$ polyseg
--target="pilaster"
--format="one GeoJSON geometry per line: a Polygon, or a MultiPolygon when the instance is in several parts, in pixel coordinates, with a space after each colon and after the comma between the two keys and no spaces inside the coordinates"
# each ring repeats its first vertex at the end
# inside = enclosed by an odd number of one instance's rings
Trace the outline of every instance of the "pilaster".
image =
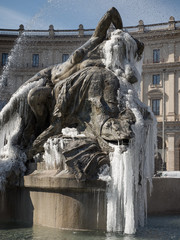
{"type": "Polygon", "coordinates": [[[170,72],[168,75],[168,108],[166,112],[169,113],[166,115],[168,115],[167,117],[168,121],[175,121],[175,98],[174,94],[175,90],[175,76],[174,72],[170,72]]]}
{"type": "Polygon", "coordinates": [[[168,147],[167,158],[167,171],[174,171],[175,169],[175,134],[173,133],[168,133],[167,136],[168,147]]]}

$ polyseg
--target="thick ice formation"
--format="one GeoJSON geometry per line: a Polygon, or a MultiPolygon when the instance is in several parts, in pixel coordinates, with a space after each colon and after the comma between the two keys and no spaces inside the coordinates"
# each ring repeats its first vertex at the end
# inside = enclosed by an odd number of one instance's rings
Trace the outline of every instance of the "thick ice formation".
{"type": "Polygon", "coordinates": [[[118,93],[118,100],[126,102],[126,107],[130,108],[134,114],[137,122],[131,127],[135,135],[133,139],[132,139],[126,152],[120,151],[120,146],[114,146],[114,151],[110,157],[111,161],[110,174],[112,180],[108,182],[107,201],[107,231],[118,231],[130,234],[135,233],[138,225],[143,226],[147,207],[147,181],[149,181],[151,187],[154,165],[154,152],[156,141],[156,121],[149,108],[150,115],[149,120],[144,120],[143,116],[144,110],[148,108],[139,100],[137,91],[140,87],[140,71],[141,67],[137,67],[137,58],[135,55],[137,48],[136,42],[129,34],[117,29],[111,35],[111,39],[107,41],[104,47],[105,63],[107,68],[114,72],[118,76],[120,84],[120,89],[118,93]],[[138,79],[138,83],[132,84],[127,81],[133,74],[138,79]],[[123,51],[125,45],[126,51],[123,51]]]}
{"type": "Polygon", "coordinates": [[[86,136],[83,134],[79,134],[76,128],[69,128],[67,127],[62,129],[62,136],[58,136],[51,138],[48,139],[44,145],[44,152],[43,157],[47,169],[58,169],[59,171],[64,170],[66,170],[65,160],[63,154],[62,154],[65,144],[69,141],[73,141],[73,138],[78,137],[82,137],[86,136]]]}
{"type": "Polygon", "coordinates": [[[60,138],[49,138],[44,145],[44,151],[43,158],[45,162],[47,170],[48,169],[58,169],[62,170],[64,169],[63,158],[62,152],[63,146],[63,140],[60,138]]]}
{"type": "Polygon", "coordinates": [[[30,82],[23,85],[12,97],[8,103],[3,109],[0,113],[0,171],[0,191],[4,189],[7,178],[13,173],[17,176],[22,176],[26,169],[25,165],[26,159],[26,154],[21,150],[20,146],[16,145],[18,141],[19,134],[21,134],[21,130],[22,126],[27,124],[28,116],[28,112],[27,95],[30,89],[34,88],[35,86],[43,84],[43,79],[41,79],[37,82],[30,82]]]}

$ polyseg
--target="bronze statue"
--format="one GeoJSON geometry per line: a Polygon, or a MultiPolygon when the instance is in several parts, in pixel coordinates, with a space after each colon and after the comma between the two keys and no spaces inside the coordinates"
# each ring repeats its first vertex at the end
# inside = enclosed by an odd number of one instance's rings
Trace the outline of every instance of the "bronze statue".
{"type": "MultiPolygon", "coordinates": [[[[37,85],[28,91],[27,98],[29,107],[27,112],[28,118],[25,123],[21,125],[21,137],[19,137],[17,143],[26,153],[28,160],[31,161],[36,154],[44,152],[44,144],[48,138],[55,136],[62,137],[62,129],[66,127],[72,128],[76,128],[79,133],[83,133],[85,137],[77,138],[68,144],[63,150],[63,154],[65,158],[65,163],[78,180],[83,180],[96,178],[100,167],[105,164],[109,164],[109,153],[111,150],[109,143],[118,143],[128,145],[129,141],[133,136],[131,125],[135,123],[136,119],[131,109],[126,106],[120,84],[119,78],[113,69],[106,67],[104,60],[105,58],[103,50],[109,36],[106,34],[111,23],[115,28],[120,30],[115,34],[122,34],[122,30],[123,26],[121,18],[118,12],[115,8],[111,8],[103,17],[96,28],[94,33],[88,42],[74,52],[67,62],[50,67],[41,71],[28,81],[25,86],[30,83],[37,82],[37,85]]],[[[122,66],[121,73],[128,83],[133,84],[137,82],[137,78],[133,69],[127,72],[122,66]]],[[[136,45],[136,50],[134,58],[141,58],[144,47],[144,45],[137,40],[132,38],[136,45]]],[[[125,43],[120,42],[119,49],[122,58],[128,62],[125,43]]],[[[7,114],[4,117],[4,122],[8,121],[10,116],[7,110],[7,114]]],[[[144,117],[147,117],[147,110],[142,110],[144,113],[144,117]]]]}

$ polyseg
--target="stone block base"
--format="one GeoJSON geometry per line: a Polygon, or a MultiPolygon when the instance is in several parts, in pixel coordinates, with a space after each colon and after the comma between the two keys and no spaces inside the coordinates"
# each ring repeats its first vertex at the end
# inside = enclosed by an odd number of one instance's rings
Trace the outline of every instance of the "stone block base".
{"type": "MultiPolygon", "coordinates": [[[[34,173],[24,177],[24,186],[11,188],[8,188],[4,194],[1,193],[0,202],[0,223],[11,222],[20,222],[27,223],[30,227],[34,224],[63,229],[94,230],[106,230],[106,183],[102,181],[77,182],[73,177],[69,176],[55,175],[56,171],[35,171],[34,173]]],[[[180,213],[180,179],[174,178],[154,178],[153,181],[154,188],[151,197],[148,195],[148,214],[175,214],[180,213]]]]}

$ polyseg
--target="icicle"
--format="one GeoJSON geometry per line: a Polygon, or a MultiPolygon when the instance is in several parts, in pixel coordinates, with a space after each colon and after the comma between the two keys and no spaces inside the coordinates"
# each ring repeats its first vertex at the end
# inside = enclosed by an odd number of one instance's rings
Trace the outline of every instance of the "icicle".
{"type": "Polygon", "coordinates": [[[63,170],[64,168],[64,158],[62,154],[63,139],[61,138],[49,138],[45,144],[44,145],[44,149],[45,151],[43,155],[43,158],[45,162],[47,170],[48,169],[56,169],[63,170]]]}
{"type": "MultiPolygon", "coordinates": [[[[63,137],[56,137],[52,138],[49,138],[44,145],[44,149],[45,151],[43,155],[43,158],[45,162],[47,170],[48,169],[56,169],[60,170],[60,171],[65,169],[64,162],[64,157],[62,153],[63,149],[65,143],[63,137]]],[[[73,128],[63,128],[62,131],[63,136],[66,137],[71,137],[72,140],[69,141],[73,141],[73,138],[82,136],[86,136],[78,133],[77,129],[73,128]]],[[[67,139],[66,140],[67,142],[67,139]]]]}
{"type": "Polygon", "coordinates": [[[4,189],[7,179],[11,174],[13,172],[18,176],[23,174],[26,170],[25,163],[27,159],[26,155],[16,144],[19,134],[21,134],[22,122],[23,120],[23,124],[26,125],[28,120],[28,112],[27,95],[30,90],[36,86],[43,85],[44,81],[43,79],[38,80],[40,81],[26,83],[14,93],[10,100],[3,109],[0,113],[0,137],[1,135],[0,142],[0,191],[4,189]]]}
{"type": "Polygon", "coordinates": [[[120,108],[122,99],[120,96],[123,95],[124,103],[134,114],[136,119],[136,123],[132,127],[135,137],[131,140],[127,151],[121,151],[120,146],[114,146],[114,153],[110,155],[110,163],[111,161],[110,172],[111,179],[108,183],[107,198],[107,231],[118,231],[129,234],[135,233],[138,226],[139,225],[143,227],[147,209],[147,180],[152,187],[152,180],[154,165],[154,153],[156,138],[156,120],[152,113],[138,98],[138,90],[140,87],[142,63],[137,63],[135,56],[137,49],[136,41],[127,33],[125,33],[120,30],[116,30],[111,34],[111,39],[106,42],[104,48],[104,62],[107,68],[114,72],[115,75],[119,78],[120,88],[117,93],[120,108]],[[133,75],[137,78],[138,82],[134,84],[130,84],[127,80],[130,75],[133,75]],[[144,110],[149,112],[151,116],[148,120],[144,121],[143,114],[144,110]],[[125,45],[125,55],[123,50],[125,45]]]}
{"type": "Polygon", "coordinates": [[[4,190],[7,178],[11,175],[11,172],[14,172],[17,176],[21,173],[25,172],[26,169],[24,164],[26,161],[26,155],[17,147],[13,144],[16,142],[19,135],[19,130],[21,126],[21,118],[20,118],[17,113],[8,123],[9,124],[5,124],[4,128],[0,130],[0,135],[2,136],[0,144],[0,191],[4,190]]]}

